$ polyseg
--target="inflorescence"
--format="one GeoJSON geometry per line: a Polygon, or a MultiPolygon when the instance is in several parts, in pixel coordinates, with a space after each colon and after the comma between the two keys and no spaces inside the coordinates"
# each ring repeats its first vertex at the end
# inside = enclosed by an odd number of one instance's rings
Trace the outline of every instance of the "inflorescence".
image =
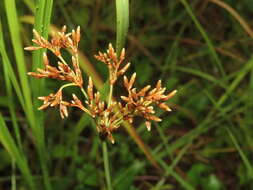
{"type": "Polygon", "coordinates": [[[68,83],[60,87],[56,93],[52,93],[47,96],[39,97],[39,99],[43,101],[43,105],[37,109],[42,110],[48,107],[58,107],[62,118],[68,117],[68,107],[76,107],[87,113],[89,115],[95,120],[98,132],[108,137],[111,142],[114,143],[112,132],[121,126],[122,122],[127,121],[131,124],[136,116],[140,116],[144,118],[147,129],[151,130],[151,121],[160,122],[161,118],[155,116],[154,105],[166,111],[171,111],[170,107],[165,102],[169,99],[174,96],[177,91],[175,90],[165,95],[166,88],[162,86],[160,79],[152,90],[150,84],[140,90],[138,90],[133,86],[136,79],[136,72],[129,79],[124,75],[130,65],[130,63],[123,65],[125,58],[125,49],[123,48],[119,57],[116,53],[112,45],[110,43],[108,49],[105,53],[97,52],[99,53],[95,57],[98,61],[103,62],[109,68],[109,75],[110,91],[107,102],[102,100],[99,92],[95,91],[92,79],[90,76],[87,84],[87,88],[85,91],[82,73],[79,66],[78,51],[78,46],[80,39],[80,27],[78,27],[70,33],[66,33],[66,26],[64,26],[60,32],[54,34],[51,41],[44,39],[36,30],[32,30],[36,39],[31,40],[38,46],[25,47],[25,50],[29,50],[31,51],[45,48],[51,51],[59,59],[57,67],[51,66],[46,53],[43,54],[43,59],[44,69],[37,68],[37,72],[30,72],[27,74],[37,78],[51,78],[59,80],[67,81],[68,83]],[[63,95],[62,90],[70,86],[78,86],[84,95],[86,100],[82,101],[74,94],[72,94],[72,101],[67,101],[63,100],[63,95]],[[127,92],[127,96],[120,96],[122,102],[113,100],[113,89],[117,80],[123,75],[124,86],[127,92]],[[72,63],[68,64],[61,55],[61,49],[70,49],[72,56],[72,63]]]}

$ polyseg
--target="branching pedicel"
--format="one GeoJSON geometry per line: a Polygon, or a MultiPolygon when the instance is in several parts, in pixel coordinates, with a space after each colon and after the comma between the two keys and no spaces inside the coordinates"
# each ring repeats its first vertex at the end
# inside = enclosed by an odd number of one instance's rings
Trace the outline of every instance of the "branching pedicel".
{"type": "Polygon", "coordinates": [[[125,66],[122,66],[125,56],[125,51],[123,48],[119,57],[110,43],[106,53],[99,52],[95,57],[98,60],[106,64],[109,70],[110,91],[107,103],[101,100],[100,93],[94,91],[93,83],[90,76],[86,91],[83,87],[83,80],[81,71],[79,66],[78,53],[78,46],[80,39],[80,27],[70,33],[66,33],[66,26],[64,26],[61,31],[55,34],[50,41],[46,40],[34,29],[33,32],[35,37],[32,41],[39,46],[34,46],[26,47],[25,50],[37,50],[42,48],[46,48],[55,54],[59,59],[58,66],[56,67],[51,66],[46,54],[44,52],[43,57],[44,69],[37,69],[37,72],[29,72],[28,74],[36,78],[51,78],[69,82],[61,87],[56,93],[52,93],[47,96],[38,98],[43,101],[43,105],[38,109],[41,110],[50,107],[59,107],[61,117],[64,118],[68,116],[67,107],[77,107],[91,116],[95,120],[98,132],[107,136],[112,143],[114,143],[114,139],[112,135],[113,131],[120,127],[121,123],[125,121],[132,123],[135,116],[140,116],[146,119],[145,125],[149,131],[151,128],[151,121],[161,122],[160,118],[154,115],[155,113],[153,106],[156,105],[166,111],[172,111],[165,102],[176,94],[176,89],[168,94],[165,93],[166,88],[162,87],[161,80],[158,81],[155,88],[151,89],[150,85],[147,86],[138,91],[137,89],[133,87],[136,77],[136,73],[132,74],[130,80],[124,75],[124,85],[128,93],[128,96],[121,96],[122,102],[113,101],[112,96],[113,92],[113,88],[118,78],[126,72],[130,65],[128,62],[125,66]],[[86,98],[85,104],[74,94],[72,95],[73,100],[69,102],[63,100],[62,89],[70,86],[78,86],[86,98]],[[70,49],[72,54],[72,62],[70,67],[61,55],[61,48],[70,49]]]}

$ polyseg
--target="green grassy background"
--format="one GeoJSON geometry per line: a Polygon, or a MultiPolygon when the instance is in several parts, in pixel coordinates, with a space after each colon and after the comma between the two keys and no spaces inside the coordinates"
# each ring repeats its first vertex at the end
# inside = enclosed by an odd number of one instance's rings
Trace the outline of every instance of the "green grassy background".
{"type": "MultiPolygon", "coordinates": [[[[170,113],[158,112],[163,121],[157,124],[153,124],[151,132],[147,131],[142,120],[137,120],[133,125],[134,129],[122,126],[115,134],[116,144],[108,146],[110,167],[113,189],[120,190],[170,190],[192,189],[214,190],[253,189],[253,172],[252,161],[253,139],[253,71],[252,42],[253,32],[252,28],[253,6],[252,0],[194,0],[148,1],[141,0],[129,2],[129,25],[126,41],[127,58],[132,64],[128,76],[133,72],[137,73],[137,88],[149,84],[154,85],[160,78],[169,91],[177,88],[178,94],[169,102],[174,111],[170,113]]],[[[66,24],[70,30],[81,25],[82,37],[80,49],[85,59],[80,63],[85,73],[96,77],[94,70],[100,75],[102,81],[106,81],[108,73],[106,67],[94,60],[93,55],[99,50],[104,51],[110,42],[119,48],[124,41],[124,21],[122,28],[116,26],[116,2],[111,0],[42,0],[38,1],[28,0],[2,0],[0,4],[0,115],[0,190],[15,189],[67,190],[106,189],[101,143],[93,123],[89,117],[74,109],[70,110],[69,118],[61,120],[57,109],[49,109],[43,113],[36,110],[40,103],[36,97],[46,95],[57,90],[60,83],[53,80],[36,80],[27,76],[27,72],[41,66],[41,50],[36,53],[24,52],[23,47],[31,44],[32,29],[36,28],[43,36],[48,37],[48,27],[52,25],[58,28],[66,24]],[[88,61],[93,68],[87,65],[88,61]]],[[[117,18],[122,22],[127,5],[118,8],[117,18]]],[[[123,91],[120,84],[115,90],[115,97],[123,91]]],[[[64,90],[67,97],[77,89],[64,90]]],[[[97,88],[103,88],[101,81],[96,78],[97,88]]]]}

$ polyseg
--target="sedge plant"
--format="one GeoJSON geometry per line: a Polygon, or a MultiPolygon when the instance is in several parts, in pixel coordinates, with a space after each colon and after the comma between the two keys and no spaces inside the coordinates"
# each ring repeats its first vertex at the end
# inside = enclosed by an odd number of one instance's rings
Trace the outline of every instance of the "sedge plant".
{"type": "MultiPolygon", "coordinates": [[[[129,79],[126,75],[124,75],[130,66],[129,62],[125,63],[125,51],[124,47],[118,55],[111,44],[109,44],[107,51],[103,53],[101,52],[94,56],[97,60],[105,64],[109,71],[109,93],[106,101],[102,99],[100,93],[94,89],[93,81],[91,77],[88,78],[88,81],[84,81],[79,64],[78,51],[78,46],[81,36],[79,27],[75,30],[69,33],[66,33],[67,29],[65,25],[60,32],[55,33],[50,41],[43,38],[36,30],[32,30],[35,38],[32,40],[37,46],[30,46],[25,48],[25,50],[33,51],[44,48],[52,52],[58,59],[57,66],[53,66],[50,62],[46,53],[43,54],[43,60],[44,68],[37,68],[37,72],[30,72],[27,74],[38,79],[43,78],[50,78],[67,82],[63,85],[57,90],[57,91],[46,96],[38,97],[44,103],[37,109],[43,110],[49,107],[54,107],[59,109],[61,118],[65,118],[68,117],[68,108],[73,107],[77,108],[84,112],[94,119],[98,133],[102,136],[108,138],[111,143],[116,142],[113,136],[113,132],[119,128],[124,121],[132,123],[137,116],[144,118],[146,127],[150,132],[151,128],[151,122],[159,122],[163,120],[155,115],[155,106],[169,112],[171,109],[166,103],[166,101],[173,97],[177,91],[173,90],[172,92],[166,93],[166,88],[162,87],[161,80],[159,80],[154,88],[148,85],[139,90],[133,86],[136,79],[136,73],[133,73],[129,79]],[[63,89],[71,86],[75,86],[79,88],[83,95],[83,97],[79,97],[73,93],[71,101],[64,100],[63,89]],[[113,98],[115,88],[121,76],[123,76],[123,83],[127,96],[120,95],[119,98],[113,98]],[[72,56],[71,63],[67,63],[67,62],[62,55],[62,49],[70,50],[72,56]]],[[[104,143],[103,148],[107,181],[108,186],[110,187],[108,157],[106,145],[104,143]]]]}

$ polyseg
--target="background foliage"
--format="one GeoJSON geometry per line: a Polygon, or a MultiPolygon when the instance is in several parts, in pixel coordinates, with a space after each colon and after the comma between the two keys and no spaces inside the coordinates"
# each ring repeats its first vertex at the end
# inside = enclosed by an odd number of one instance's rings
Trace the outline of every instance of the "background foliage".
{"type": "MultiPolygon", "coordinates": [[[[147,132],[142,120],[133,123],[134,129],[122,128],[115,133],[116,144],[108,146],[113,187],[120,190],[151,189],[203,189],[212,190],[235,189],[252,189],[253,172],[252,163],[253,132],[252,127],[253,90],[252,27],[253,3],[249,0],[242,1],[234,0],[194,0],[148,1],[130,1],[129,30],[126,43],[127,59],[132,63],[131,72],[137,72],[138,87],[154,83],[161,78],[168,90],[178,89],[178,93],[170,103],[174,111],[170,114],[159,112],[164,121],[152,127],[151,132],[147,132]]],[[[1,27],[0,32],[0,86],[0,141],[2,145],[0,151],[0,189],[76,189],[105,189],[101,142],[90,118],[73,109],[69,118],[62,121],[57,110],[50,109],[45,112],[37,112],[36,108],[40,103],[35,97],[49,94],[60,85],[55,80],[48,80],[41,82],[27,77],[26,72],[41,65],[41,53],[33,54],[23,51],[23,47],[29,45],[32,37],[32,28],[36,28],[46,36],[49,24],[56,28],[66,24],[70,29],[80,25],[82,32],[80,48],[82,55],[82,69],[91,75],[97,76],[95,70],[104,82],[108,75],[106,67],[95,61],[93,55],[99,50],[105,50],[109,42],[116,43],[116,18],[115,2],[111,0],[58,0],[22,1],[6,0],[0,2],[1,27]]],[[[97,78],[97,86],[104,84],[97,78]]],[[[65,93],[71,96],[71,90],[65,93]]],[[[117,90],[121,93],[122,85],[117,90]]]]}

